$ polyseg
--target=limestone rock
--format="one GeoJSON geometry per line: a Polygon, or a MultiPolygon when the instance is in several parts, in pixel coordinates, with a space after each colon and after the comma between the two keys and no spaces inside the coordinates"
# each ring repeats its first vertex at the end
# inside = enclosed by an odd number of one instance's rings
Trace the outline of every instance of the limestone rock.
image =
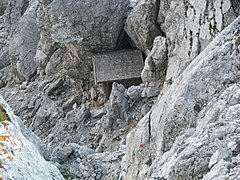
{"type": "MultiPolygon", "coordinates": [[[[89,107],[85,105],[82,105],[82,107],[78,107],[68,112],[64,118],[58,116],[58,120],[54,116],[58,114],[50,114],[54,117],[50,119],[49,118],[50,122],[45,121],[45,126],[50,126],[49,130],[50,130],[48,135],[47,133],[47,137],[46,140],[48,144],[48,150],[52,155],[52,151],[57,151],[57,149],[56,148],[67,143],[79,143],[85,145],[89,143],[89,147],[91,142],[91,139],[95,138],[94,137],[94,128],[90,128],[91,123],[95,124],[96,123],[93,118],[91,120],[91,115],[89,109],[89,107]],[[48,124],[52,122],[55,122],[55,124],[51,126],[48,124]],[[93,135],[90,134],[93,133],[93,135]]],[[[59,112],[52,108],[52,112],[54,112],[58,113],[59,112]]],[[[54,156],[57,158],[56,154],[54,156]]]]}
{"type": "Polygon", "coordinates": [[[141,177],[144,173],[146,173],[151,163],[146,163],[151,161],[150,156],[150,152],[148,148],[150,143],[149,130],[147,127],[149,126],[149,117],[151,113],[152,112],[147,113],[138,124],[137,127],[130,132],[127,137],[126,146],[126,154],[123,158],[122,163],[122,175],[123,179],[138,179],[139,175],[141,177]]]}
{"type": "MultiPolygon", "coordinates": [[[[58,165],[60,169],[64,172],[64,168],[68,167],[66,168],[70,169],[67,173],[76,179],[81,179],[79,180],[86,179],[105,179],[118,180],[119,176],[120,167],[120,163],[121,159],[124,154],[122,151],[119,151],[111,153],[105,152],[107,153],[96,153],[91,149],[84,146],[78,146],[80,145],[73,143],[71,143],[66,146],[72,150],[71,155],[72,156],[68,156],[67,161],[62,162],[58,165]]],[[[59,147],[59,152],[60,152],[62,147],[59,147]]],[[[65,151],[64,154],[66,154],[65,151]]]]}
{"type": "Polygon", "coordinates": [[[33,59],[36,53],[36,50],[39,39],[39,34],[36,23],[36,10],[38,3],[38,1],[31,1],[30,6],[25,13],[21,18],[18,24],[16,31],[13,36],[10,42],[10,57],[11,63],[15,69],[15,74],[17,75],[20,80],[24,80],[29,81],[36,72],[37,68],[37,64],[36,63],[33,59]]]}
{"type": "Polygon", "coordinates": [[[166,73],[167,65],[167,42],[166,38],[162,37],[163,36],[159,36],[155,38],[153,45],[153,47],[150,53],[145,60],[145,65],[141,73],[141,77],[144,83],[154,81],[159,81],[160,79],[164,79],[166,73]]]}
{"type": "MultiPolygon", "coordinates": [[[[30,127],[46,144],[46,149],[40,139],[25,130],[23,124],[17,122],[25,137],[36,146],[38,151],[47,159],[51,159],[65,176],[74,179],[108,179],[112,180],[159,179],[179,180],[190,179],[238,179],[240,158],[239,149],[240,90],[239,85],[240,70],[239,51],[239,18],[223,32],[219,32],[239,15],[239,2],[235,0],[183,0],[162,0],[117,0],[113,1],[99,0],[70,1],[58,0],[13,0],[9,1],[3,0],[0,4],[0,88],[0,93],[6,98],[16,114],[24,118],[24,124],[30,127]],[[94,84],[92,57],[99,52],[110,51],[114,54],[116,49],[129,48],[130,46],[139,48],[146,54],[145,66],[142,72],[143,84],[126,89],[121,85],[114,83],[109,102],[105,100],[104,88],[94,84]],[[29,48],[37,51],[24,59],[29,48]],[[17,74],[21,82],[13,81],[17,74]],[[223,148],[228,152],[226,156],[221,152],[223,148]],[[129,37],[124,32],[124,25],[129,37]],[[25,70],[22,65],[29,65],[25,70]],[[133,41],[128,45],[129,38],[133,41]],[[36,32],[36,26],[40,33],[36,32]]],[[[126,73],[133,67],[126,66],[126,73]]],[[[50,167],[43,174],[49,174],[50,167]]],[[[31,173],[35,173],[37,169],[31,169],[31,173]]],[[[30,154],[36,151],[27,149],[30,154]]],[[[129,61],[134,59],[129,56],[129,61]]]]}
{"type": "Polygon", "coordinates": [[[110,96],[110,106],[112,111],[114,115],[118,116],[120,118],[127,120],[127,113],[129,108],[128,99],[126,94],[126,90],[124,86],[122,84],[118,84],[114,82],[112,86],[112,90],[110,96]]]}
{"type": "Polygon", "coordinates": [[[72,96],[70,99],[63,103],[62,108],[64,110],[70,110],[74,109],[74,108],[78,103],[80,99],[80,97],[76,96],[72,96]]]}
{"type": "Polygon", "coordinates": [[[227,160],[227,158],[230,158],[230,153],[228,149],[224,148],[220,149],[218,149],[212,156],[209,163],[209,168],[210,168],[219,162],[219,161],[223,159],[223,160],[227,160]]]}
{"type": "Polygon", "coordinates": [[[147,114],[150,110],[152,106],[152,102],[151,102],[144,104],[141,109],[141,111],[142,115],[143,115],[147,114]]]}
{"type": "Polygon", "coordinates": [[[155,97],[159,95],[160,91],[161,90],[159,85],[157,83],[151,82],[146,86],[145,86],[143,90],[141,95],[144,99],[144,97],[150,98],[151,97],[155,97]]]}
{"type": "Polygon", "coordinates": [[[1,158],[1,165],[0,169],[1,175],[0,175],[2,179],[13,179],[11,178],[20,179],[51,179],[62,180],[64,179],[58,169],[50,163],[44,160],[44,159],[40,154],[33,144],[26,139],[23,135],[20,128],[17,120],[10,108],[1,96],[0,100],[2,106],[4,106],[7,112],[10,117],[10,121],[6,120],[0,122],[0,128],[1,134],[0,138],[1,144],[1,158]]]}
{"type": "MultiPolygon", "coordinates": [[[[182,74],[178,77],[164,94],[158,97],[158,101],[153,107],[151,111],[140,121],[138,126],[128,135],[126,157],[123,167],[125,171],[122,179],[143,179],[154,178],[177,179],[192,179],[196,177],[200,179],[209,171],[208,165],[210,160],[209,155],[211,155],[219,149],[227,146],[226,142],[232,141],[236,141],[240,131],[236,131],[239,123],[239,108],[237,108],[238,102],[231,104],[234,99],[238,99],[239,83],[239,71],[238,67],[240,55],[234,45],[235,40],[239,35],[240,18],[238,18],[230,25],[198,56],[193,61],[182,74]],[[150,163],[142,163],[137,156],[137,146],[133,145],[135,142],[147,144],[145,147],[146,154],[143,159],[150,159],[150,163]],[[215,136],[215,132],[219,132],[220,136],[215,136]]],[[[229,166],[234,175],[237,176],[236,166],[229,166]]],[[[231,173],[228,171],[225,177],[230,177],[231,173]]]]}
{"type": "Polygon", "coordinates": [[[53,78],[53,83],[50,83],[45,86],[43,90],[44,90],[44,92],[49,96],[50,94],[51,96],[53,92],[57,89],[62,86],[64,82],[64,78],[58,78],[57,80],[56,78],[55,82],[53,78]]]}
{"type": "Polygon", "coordinates": [[[92,51],[101,51],[116,48],[117,41],[122,29],[123,25],[123,20],[127,14],[129,5],[129,1],[122,0],[118,0],[113,2],[103,0],[85,1],[77,1],[73,0],[67,1],[61,1],[55,0],[48,3],[47,10],[45,14],[49,21],[54,26],[50,26],[51,37],[52,37],[54,41],[64,43],[77,42],[83,45],[92,51]]]}
{"type": "Polygon", "coordinates": [[[236,174],[231,174],[233,175],[229,177],[228,174],[229,170],[227,170],[231,168],[231,164],[230,163],[223,160],[223,159],[221,160],[214,166],[212,170],[203,177],[203,180],[217,180],[232,179],[232,180],[237,178],[240,177],[236,174]]]}
{"type": "Polygon", "coordinates": [[[212,0],[214,1],[206,0],[201,0],[197,1],[191,0],[181,1],[183,0],[178,0],[176,1],[160,1],[158,20],[157,20],[160,25],[160,29],[164,32],[168,41],[168,67],[166,80],[167,79],[173,78],[173,82],[177,78],[196,56],[205,49],[210,42],[228,25],[236,18],[238,17],[240,4],[236,1],[232,0],[212,0]]]}
{"type": "Polygon", "coordinates": [[[5,10],[6,10],[7,6],[7,0],[2,0],[0,3],[0,16],[2,16],[3,15],[5,10]]]}
{"type": "Polygon", "coordinates": [[[147,55],[150,48],[151,49],[152,48],[152,44],[155,37],[161,34],[156,24],[159,5],[157,0],[149,0],[151,1],[140,0],[130,13],[127,18],[125,28],[125,30],[129,36],[136,46],[136,47],[140,49],[147,55]]]}
{"type": "Polygon", "coordinates": [[[10,63],[8,55],[8,51],[3,51],[0,55],[0,63],[1,61],[0,65],[0,69],[2,69],[10,65],[10,63]]]}
{"type": "Polygon", "coordinates": [[[58,72],[60,70],[59,65],[60,65],[62,61],[63,49],[57,49],[52,55],[49,61],[46,66],[45,71],[47,76],[49,76],[53,74],[58,72]]]}
{"type": "Polygon", "coordinates": [[[10,66],[8,66],[0,70],[0,86],[1,88],[7,85],[7,83],[11,81],[12,80],[13,72],[12,67],[10,66]]]}
{"type": "Polygon", "coordinates": [[[95,109],[91,111],[91,116],[94,118],[101,118],[107,113],[105,109],[95,109]]]}
{"type": "Polygon", "coordinates": [[[142,85],[138,85],[140,86],[132,86],[127,89],[127,95],[132,99],[135,101],[137,101],[141,98],[141,94],[144,88],[142,85]]]}
{"type": "Polygon", "coordinates": [[[58,118],[59,118],[62,116],[62,112],[61,111],[52,100],[46,97],[46,98],[41,101],[41,105],[37,111],[29,127],[33,130],[32,131],[42,138],[44,138],[49,134],[56,123],[58,118]]]}
{"type": "Polygon", "coordinates": [[[55,148],[52,153],[51,156],[51,160],[55,162],[65,162],[74,151],[73,147],[71,145],[67,145],[69,146],[59,147],[55,148]]]}
{"type": "Polygon", "coordinates": [[[133,8],[136,6],[139,1],[140,0],[130,0],[130,7],[133,8]]]}

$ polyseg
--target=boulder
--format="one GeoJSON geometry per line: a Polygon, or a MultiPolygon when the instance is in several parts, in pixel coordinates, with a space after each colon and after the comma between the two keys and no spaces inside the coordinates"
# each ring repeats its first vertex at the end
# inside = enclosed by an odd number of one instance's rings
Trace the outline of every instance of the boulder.
{"type": "Polygon", "coordinates": [[[25,13],[21,18],[18,23],[18,27],[17,25],[16,31],[11,39],[9,51],[11,63],[13,66],[15,71],[14,72],[17,77],[22,81],[27,80],[25,81],[30,81],[33,76],[36,72],[37,68],[37,63],[33,60],[36,53],[37,46],[39,39],[39,32],[37,28],[36,19],[36,9],[38,5],[38,1],[35,0],[30,3],[30,6],[25,13]]]}
{"type": "Polygon", "coordinates": [[[152,47],[153,41],[155,37],[161,34],[160,30],[159,29],[156,24],[159,6],[159,2],[156,0],[144,1],[146,0],[140,0],[130,13],[127,18],[125,27],[124,28],[128,35],[131,39],[136,47],[140,49],[147,55],[149,51],[152,47]]]}
{"type": "Polygon", "coordinates": [[[143,92],[144,86],[142,85],[138,85],[140,86],[132,86],[127,89],[127,94],[132,100],[137,101],[141,98],[142,90],[143,92]]]}
{"type": "Polygon", "coordinates": [[[168,60],[167,51],[167,42],[166,38],[162,37],[163,36],[159,36],[155,38],[153,45],[153,47],[150,53],[145,60],[145,64],[143,69],[141,73],[141,76],[142,80],[144,83],[154,81],[159,81],[160,79],[164,80],[167,69],[167,58],[168,60]]]}
{"type": "Polygon", "coordinates": [[[74,0],[66,1],[53,0],[51,3],[47,3],[47,9],[45,12],[43,6],[43,12],[46,16],[45,19],[49,18],[49,23],[53,25],[49,27],[50,34],[53,40],[57,42],[63,43],[67,43],[76,42],[81,44],[87,48],[92,51],[102,51],[106,50],[115,49],[119,37],[123,27],[123,20],[126,16],[128,11],[129,5],[129,1],[121,0],[114,1],[112,2],[103,0],[85,1],[78,1],[74,0]]]}
{"type": "Polygon", "coordinates": [[[147,97],[145,98],[157,97],[160,93],[161,89],[159,85],[156,83],[150,82],[149,84],[145,86],[142,92],[141,97],[143,98],[147,97]]]}
{"type": "Polygon", "coordinates": [[[117,84],[115,81],[112,86],[112,90],[109,98],[110,102],[111,112],[112,110],[113,115],[114,115],[119,118],[127,120],[127,113],[129,108],[128,99],[126,94],[126,90],[124,86],[121,84],[117,84]]]}
{"type": "Polygon", "coordinates": [[[229,177],[228,174],[229,170],[231,167],[231,163],[229,162],[227,162],[222,159],[222,160],[219,161],[211,170],[211,171],[206,174],[203,178],[203,180],[214,180],[223,179],[221,180],[226,179],[234,179],[238,178],[237,175],[236,176],[233,172],[232,176],[229,177]]]}
{"type": "Polygon", "coordinates": [[[142,115],[143,115],[147,114],[150,110],[152,106],[152,102],[149,102],[145,104],[141,107],[141,111],[142,115]]]}

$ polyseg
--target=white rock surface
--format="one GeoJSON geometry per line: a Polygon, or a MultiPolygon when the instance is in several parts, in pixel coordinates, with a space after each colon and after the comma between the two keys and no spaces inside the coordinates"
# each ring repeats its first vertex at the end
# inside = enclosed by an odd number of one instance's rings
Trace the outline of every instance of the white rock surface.
{"type": "Polygon", "coordinates": [[[164,79],[165,77],[167,66],[167,43],[167,39],[161,36],[157,36],[159,37],[156,37],[153,43],[153,47],[151,51],[145,60],[145,65],[141,73],[141,77],[144,83],[147,82],[155,81],[159,81],[160,79],[164,79]]]}
{"type": "Polygon", "coordinates": [[[158,20],[159,25],[160,23],[160,28],[165,34],[168,41],[168,67],[166,80],[172,78],[174,81],[183,71],[197,55],[204,50],[211,41],[228,25],[239,15],[239,10],[235,11],[234,9],[239,9],[239,1],[229,0],[184,0],[178,0],[174,1],[160,1],[158,20]]]}
{"type": "MultiPolygon", "coordinates": [[[[239,97],[239,72],[240,56],[235,45],[235,41],[240,35],[240,18],[238,18],[214,39],[204,51],[198,56],[192,62],[163,95],[159,96],[158,102],[153,107],[151,111],[140,121],[138,125],[127,137],[127,151],[123,165],[125,172],[123,176],[125,180],[132,179],[162,178],[174,180],[181,179],[191,179],[195,178],[200,179],[209,171],[208,167],[211,155],[219,149],[223,147],[227,147],[227,142],[232,141],[236,141],[239,136],[239,108],[235,108],[240,104],[239,97]],[[145,145],[143,150],[139,149],[141,142],[145,145]],[[139,158],[141,153],[145,153],[143,157],[139,158]]],[[[230,178],[232,172],[236,178],[238,166],[232,165],[229,172],[227,172],[226,177],[230,178]]],[[[225,159],[225,156],[217,159],[225,159]]],[[[205,178],[210,180],[212,178],[205,178]]]]}
{"type": "Polygon", "coordinates": [[[226,148],[220,148],[222,149],[218,149],[212,156],[209,163],[209,167],[210,169],[221,160],[227,160],[225,159],[230,158],[231,155],[228,149],[226,148]]]}
{"type": "Polygon", "coordinates": [[[156,36],[160,35],[160,32],[156,25],[157,16],[158,12],[158,1],[156,0],[150,0],[148,1],[144,0],[140,0],[130,13],[127,18],[125,28],[125,30],[134,43],[135,46],[140,49],[147,55],[149,51],[152,47],[153,41],[156,36]]]}
{"type": "Polygon", "coordinates": [[[127,89],[127,94],[132,100],[136,101],[140,99],[141,97],[142,92],[144,88],[144,86],[142,85],[138,85],[140,86],[132,86],[127,89]]]}
{"type": "Polygon", "coordinates": [[[64,179],[61,174],[59,170],[49,162],[45,161],[44,159],[34,145],[24,137],[22,133],[19,125],[16,119],[17,118],[2,97],[0,97],[0,104],[4,107],[8,114],[11,120],[10,121],[6,120],[0,122],[0,142],[1,144],[0,149],[1,157],[0,178],[6,180],[4,179],[8,179],[41,180],[45,179],[50,180],[62,180],[64,179]]]}
{"type": "Polygon", "coordinates": [[[112,90],[109,98],[110,100],[111,111],[120,118],[127,120],[127,114],[129,107],[128,101],[127,94],[125,87],[121,84],[114,82],[112,86],[112,90]]]}

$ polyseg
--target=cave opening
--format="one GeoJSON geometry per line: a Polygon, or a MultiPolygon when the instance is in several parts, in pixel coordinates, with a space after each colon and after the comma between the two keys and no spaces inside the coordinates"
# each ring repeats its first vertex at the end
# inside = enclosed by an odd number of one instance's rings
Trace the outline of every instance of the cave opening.
{"type": "Polygon", "coordinates": [[[128,35],[124,30],[124,29],[123,27],[117,39],[116,46],[115,45],[116,49],[115,50],[131,49],[135,49],[136,47],[128,35]]]}

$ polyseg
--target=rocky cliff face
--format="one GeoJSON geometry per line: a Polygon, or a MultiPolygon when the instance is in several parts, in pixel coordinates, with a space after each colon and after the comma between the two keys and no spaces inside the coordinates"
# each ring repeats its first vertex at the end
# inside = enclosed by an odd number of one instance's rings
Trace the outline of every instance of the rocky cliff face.
{"type": "Polygon", "coordinates": [[[40,147],[41,143],[41,140],[39,139],[27,129],[23,125],[20,118],[14,115],[12,111],[5,101],[0,96],[1,109],[0,132],[0,144],[1,142],[0,151],[0,173],[0,179],[40,179],[51,179],[62,180],[64,179],[59,170],[54,166],[45,160],[40,153],[43,149],[40,147]],[[38,150],[35,146],[39,147],[39,148],[38,150]]]}
{"type": "MultiPolygon", "coordinates": [[[[117,0],[113,1],[99,0],[89,1],[65,0],[14,0],[8,1],[0,0],[0,7],[0,92],[11,106],[15,114],[24,119],[23,123],[45,142],[46,148],[39,147],[44,158],[53,162],[67,179],[124,179],[128,180],[143,179],[238,179],[240,162],[239,120],[240,34],[240,3],[236,0],[133,0],[117,0]],[[137,49],[142,51],[145,63],[141,75],[143,83],[135,86],[125,87],[121,84],[113,82],[109,102],[105,94],[103,84],[95,85],[92,58],[96,53],[103,53],[126,49],[137,49]]],[[[49,168],[44,176],[50,179],[61,178],[56,169],[44,161],[39,154],[33,162],[40,160],[49,168]],[[57,173],[52,176],[51,171],[57,173]]],[[[21,179],[23,175],[16,173],[14,169],[5,168],[4,173],[10,172],[21,179]]],[[[32,173],[41,173],[41,167],[37,166],[32,173]]],[[[34,156],[25,157],[28,163],[34,156]]],[[[19,129],[15,129],[16,137],[20,134],[19,129]]],[[[28,151],[30,147],[24,146],[23,152],[28,151]]],[[[19,160],[15,167],[22,166],[19,160]]],[[[13,129],[14,125],[8,122],[13,129]]],[[[38,152],[31,150],[33,154],[38,152]]]]}
{"type": "Polygon", "coordinates": [[[124,174],[125,179],[145,179],[150,177],[154,178],[177,179],[216,179],[220,177],[224,179],[237,179],[239,168],[239,162],[234,162],[239,156],[239,152],[235,155],[229,145],[232,143],[238,146],[239,127],[239,103],[238,99],[239,83],[239,70],[240,56],[238,48],[239,28],[240,19],[238,17],[233,23],[211,42],[203,52],[198,55],[180,76],[176,80],[163,95],[159,97],[158,101],[146,116],[141,120],[136,128],[128,134],[127,141],[127,148],[124,166],[126,170],[124,174]],[[226,167],[226,171],[219,174],[215,170],[221,167],[226,167]],[[140,144],[144,144],[144,147],[139,147],[140,144]],[[224,156],[223,150],[227,154],[224,156]]]}

